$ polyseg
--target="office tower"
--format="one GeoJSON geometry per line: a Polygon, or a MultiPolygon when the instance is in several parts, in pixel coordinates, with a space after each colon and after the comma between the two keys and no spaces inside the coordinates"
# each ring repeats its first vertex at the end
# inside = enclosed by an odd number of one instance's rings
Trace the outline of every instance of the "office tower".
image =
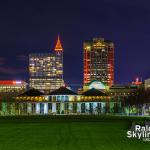
{"type": "Polygon", "coordinates": [[[107,85],[111,86],[113,84],[114,80],[114,44],[113,42],[104,40],[104,38],[94,38],[93,40],[89,41],[85,41],[83,45],[84,57],[84,84],[88,83],[94,80],[98,80],[102,82],[107,85]]]}
{"type": "Polygon", "coordinates": [[[40,53],[30,54],[29,57],[29,84],[30,88],[38,89],[39,90],[44,92],[45,93],[49,93],[49,92],[59,88],[63,85],[63,49],[60,40],[58,35],[58,37],[57,42],[53,52],[51,53],[40,53]]]}

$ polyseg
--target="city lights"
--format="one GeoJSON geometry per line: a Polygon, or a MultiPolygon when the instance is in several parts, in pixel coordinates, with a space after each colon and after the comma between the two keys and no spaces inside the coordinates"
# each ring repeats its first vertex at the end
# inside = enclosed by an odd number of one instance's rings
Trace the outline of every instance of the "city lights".
{"type": "MultiPolygon", "coordinates": [[[[75,93],[69,86],[65,86],[63,66],[63,49],[59,35],[54,49],[51,53],[33,53],[29,54],[29,86],[27,89],[27,83],[21,80],[0,80],[0,95],[2,99],[8,99],[14,102],[8,103],[6,101],[2,101],[0,114],[2,115],[6,114],[11,116],[11,112],[15,113],[16,115],[35,114],[51,115],[56,114],[109,114],[122,114],[126,115],[130,113],[132,114],[137,112],[137,110],[142,109],[141,111],[142,115],[147,114],[147,106],[143,104],[143,107],[138,108],[139,105],[132,107],[126,104],[129,100],[130,97],[135,98],[139,95],[139,89],[143,89],[143,83],[137,77],[135,82],[125,85],[114,84],[114,43],[110,41],[104,40],[104,38],[95,38],[91,41],[87,41],[83,43],[83,70],[82,74],[84,78],[83,79],[83,85],[75,93]]],[[[150,81],[146,79],[145,89],[148,89],[150,81]]]]}

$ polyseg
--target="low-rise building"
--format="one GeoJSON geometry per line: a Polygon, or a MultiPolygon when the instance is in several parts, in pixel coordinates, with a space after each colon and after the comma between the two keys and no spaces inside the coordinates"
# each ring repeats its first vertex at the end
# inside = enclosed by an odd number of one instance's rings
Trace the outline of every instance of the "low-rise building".
{"type": "Polygon", "coordinates": [[[27,83],[25,81],[17,80],[0,80],[0,101],[4,100],[6,101],[10,101],[13,97],[26,91],[27,89],[27,83]]]}

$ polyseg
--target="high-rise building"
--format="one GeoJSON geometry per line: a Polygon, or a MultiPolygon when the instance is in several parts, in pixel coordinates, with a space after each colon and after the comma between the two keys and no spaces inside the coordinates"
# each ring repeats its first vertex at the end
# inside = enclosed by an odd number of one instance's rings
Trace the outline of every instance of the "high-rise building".
{"type": "Polygon", "coordinates": [[[38,89],[39,90],[44,92],[45,93],[49,93],[49,92],[59,88],[63,85],[63,49],[60,40],[59,35],[57,41],[54,51],[51,53],[40,53],[30,54],[29,57],[29,84],[30,88],[38,89]]]}
{"type": "Polygon", "coordinates": [[[84,78],[83,80],[84,84],[88,83],[94,80],[98,80],[107,85],[111,86],[114,82],[114,43],[110,41],[107,41],[102,38],[95,38],[91,41],[85,41],[83,45],[84,57],[84,78]]]}

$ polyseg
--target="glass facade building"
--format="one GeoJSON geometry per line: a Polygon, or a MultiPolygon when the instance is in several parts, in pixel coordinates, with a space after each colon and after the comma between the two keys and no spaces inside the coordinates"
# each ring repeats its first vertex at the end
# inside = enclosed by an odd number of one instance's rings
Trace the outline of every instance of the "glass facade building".
{"type": "Polygon", "coordinates": [[[98,80],[105,84],[110,86],[113,85],[114,81],[114,43],[110,41],[107,41],[102,38],[95,38],[91,41],[85,41],[83,45],[84,57],[84,80],[83,78],[84,84],[85,84],[90,82],[94,80],[98,80]]]}
{"type": "Polygon", "coordinates": [[[30,54],[29,57],[29,84],[30,88],[38,89],[39,90],[45,93],[47,93],[56,89],[57,89],[63,85],[63,49],[61,45],[59,37],[58,38],[55,49],[54,50],[52,53],[40,53],[30,54]]]}

